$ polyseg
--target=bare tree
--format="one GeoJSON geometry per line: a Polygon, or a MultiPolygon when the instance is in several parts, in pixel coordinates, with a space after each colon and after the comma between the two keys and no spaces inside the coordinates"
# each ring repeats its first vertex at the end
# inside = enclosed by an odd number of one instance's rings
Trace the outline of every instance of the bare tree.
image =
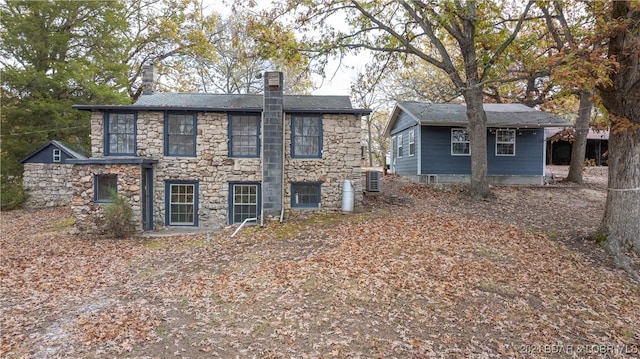
{"type": "Polygon", "coordinates": [[[390,2],[346,0],[314,0],[302,3],[294,2],[279,2],[274,8],[260,14],[266,19],[264,29],[268,29],[276,19],[281,19],[284,14],[292,15],[299,30],[305,33],[302,39],[308,46],[302,50],[318,54],[339,54],[344,51],[367,49],[373,52],[393,54],[401,59],[412,55],[444,72],[456,90],[465,100],[467,106],[468,128],[471,140],[471,197],[482,198],[491,196],[487,178],[487,122],[483,104],[483,89],[486,83],[495,78],[494,65],[502,59],[508,47],[516,39],[533,1],[528,2],[523,6],[488,0],[482,1],[434,1],[406,0],[390,2]],[[316,38],[318,33],[322,34],[321,39],[316,38]],[[332,19],[333,14],[340,20],[332,19]],[[331,26],[339,22],[339,27],[331,26]]]}

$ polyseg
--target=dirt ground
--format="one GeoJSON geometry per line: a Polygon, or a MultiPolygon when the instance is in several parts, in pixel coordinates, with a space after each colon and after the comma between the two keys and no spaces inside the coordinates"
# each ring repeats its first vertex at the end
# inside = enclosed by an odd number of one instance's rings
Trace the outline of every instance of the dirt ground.
{"type": "Polygon", "coordinates": [[[420,185],[407,183],[394,176],[383,176],[384,196],[367,197],[356,213],[303,214],[290,217],[284,224],[270,223],[264,228],[249,227],[230,239],[231,227],[207,239],[204,233],[156,238],[139,237],[122,240],[70,234],[73,223],[69,209],[2,212],[0,250],[0,358],[43,358],[66,357],[99,358],[199,358],[203,357],[278,358],[505,358],[640,357],[640,286],[613,265],[607,253],[591,238],[603,213],[606,191],[606,168],[587,168],[583,188],[561,183],[567,167],[551,167],[558,182],[542,187],[492,187],[496,198],[488,201],[470,201],[461,185],[420,185]]]}

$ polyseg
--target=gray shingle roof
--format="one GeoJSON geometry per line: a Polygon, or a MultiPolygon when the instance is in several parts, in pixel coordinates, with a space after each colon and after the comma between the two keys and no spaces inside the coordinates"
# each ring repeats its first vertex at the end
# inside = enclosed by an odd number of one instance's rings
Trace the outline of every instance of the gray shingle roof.
{"type": "MultiPolygon", "coordinates": [[[[240,111],[262,111],[263,103],[263,95],[227,94],[181,93],[152,93],[154,94],[143,95],[132,105],[119,106],[105,105],[74,105],[74,108],[85,110],[97,109],[110,110],[163,110],[167,109],[209,111],[217,112],[240,111]]],[[[362,109],[353,109],[349,96],[284,95],[283,100],[284,112],[307,111],[334,113],[348,113],[363,114],[370,113],[370,110],[362,109]]]]}
{"type": "MultiPolygon", "coordinates": [[[[192,93],[155,93],[148,95],[143,95],[135,102],[133,106],[151,107],[183,107],[206,108],[235,109],[262,109],[263,103],[263,95],[214,94],[192,93]]],[[[285,95],[283,99],[283,105],[285,110],[300,109],[352,109],[351,103],[348,96],[314,96],[292,95],[285,95]]]]}
{"type": "MultiPolygon", "coordinates": [[[[565,127],[572,126],[572,124],[548,113],[533,109],[521,104],[484,104],[484,108],[487,116],[487,125],[491,127],[532,127],[537,128],[554,126],[559,127],[565,127]]],[[[424,125],[445,126],[466,126],[468,122],[466,111],[466,106],[462,104],[434,104],[418,102],[399,102],[396,107],[406,112],[417,121],[424,125]]]]}

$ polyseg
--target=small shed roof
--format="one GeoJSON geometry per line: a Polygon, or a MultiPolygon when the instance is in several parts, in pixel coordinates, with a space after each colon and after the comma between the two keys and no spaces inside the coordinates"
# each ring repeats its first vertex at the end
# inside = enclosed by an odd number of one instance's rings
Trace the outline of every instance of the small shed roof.
{"type": "MultiPolygon", "coordinates": [[[[170,110],[180,110],[210,112],[261,112],[263,108],[264,97],[260,95],[238,94],[177,93],[151,93],[153,94],[142,95],[133,105],[73,105],[74,108],[82,110],[157,110],[161,111],[170,110]]],[[[284,112],[346,113],[351,114],[367,114],[372,111],[368,109],[354,109],[348,96],[323,96],[301,95],[284,95],[283,100],[284,112]]]]}
{"type": "MultiPolygon", "coordinates": [[[[441,103],[437,104],[421,102],[398,102],[395,107],[386,128],[385,134],[388,136],[395,123],[402,112],[406,113],[418,123],[422,125],[439,126],[460,126],[464,127],[468,125],[468,120],[466,112],[467,108],[464,104],[441,103]]],[[[572,124],[548,113],[537,110],[521,104],[485,104],[483,105],[487,118],[487,126],[492,127],[526,128],[561,127],[570,127],[572,124]]]]}
{"type": "MultiPolygon", "coordinates": [[[[545,129],[545,138],[555,141],[558,140],[573,141],[575,134],[575,129],[568,129],[560,127],[550,127],[545,129]]],[[[609,129],[597,129],[589,128],[587,139],[596,140],[609,140],[609,129]]]]}
{"type": "Polygon", "coordinates": [[[24,158],[20,160],[20,163],[26,163],[33,162],[32,159],[36,158],[38,154],[52,147],[56,148],[66,154],[69,158],[74,159],[87,159],[87,157],[71,149],[62,143],[55,140],[51,140],[32,152],[24,158]]]}

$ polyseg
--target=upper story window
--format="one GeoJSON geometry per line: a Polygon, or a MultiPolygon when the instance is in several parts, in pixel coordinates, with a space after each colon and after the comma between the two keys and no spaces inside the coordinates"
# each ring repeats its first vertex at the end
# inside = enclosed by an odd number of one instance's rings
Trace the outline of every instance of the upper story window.
{"type": "Polygon", "coordinates": [[[415,129],[414,129],[409,132],[409,156],[414,156],[415,154],[415,129]]]}
{"type": "Polygon", "coordinates": [[[496,156],[515,156],[515,130],[496,130],[496,150],[495,152],[496,156]]]}
{"type": "Polygon", "coordinates": [[[261,117],[258,113],[253,115],[229,115],[229,157],[260,157],[260,142],[259,138],[260,134],[260,121],[261,117]]]}
{"type": "Polygon", "coordinates": [[[457,129],[453,128],[455,129],[451,129],[451,155],[470,155],[470,138],[467,129],[457,129]]]}
{"type": "Polygon", "coordinates": [[[397,137],[397,158],[402,158],[403,156],[403,136],[402,134],[398,134],[397,137]]]}
{"type": "Polygon", "coordinates": [[[53,149],[53,153],[52,154],[53,158],[53,162],[61,162],[61,150],[59,149],[53,149]]]}
{"type": "Polygon", "coordinates": [[[136,115],[133,113],[106,113],[105,118],[105,155],[135,155],[136,149],[136,115]]]}
{"type": "Polygon", "coordinates": [[[292,149],[291,157],[306,158],[321,158],[323,145],[322,140],[322,115],[292,115],[291,133],[292,149]]]}
{"type": "Polygon", "coordinates": [[[165,119],[165,155],[170,156],[196,156],[196,113],[167,113],[165,119]]]}

